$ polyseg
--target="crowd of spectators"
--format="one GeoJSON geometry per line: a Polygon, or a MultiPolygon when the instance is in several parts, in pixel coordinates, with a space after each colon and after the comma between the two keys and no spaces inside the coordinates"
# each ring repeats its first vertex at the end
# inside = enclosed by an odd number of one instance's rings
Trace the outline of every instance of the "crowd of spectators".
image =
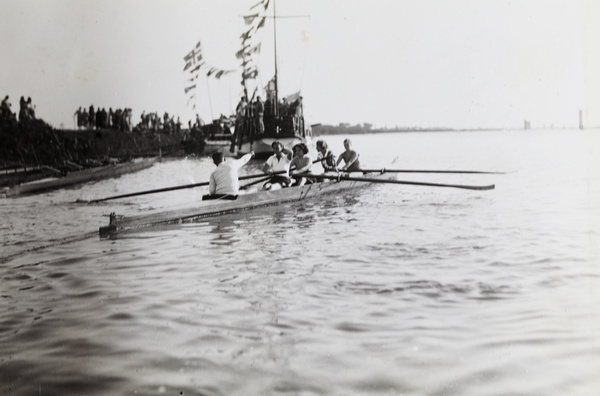
{"type": "MultiPolygon", "coordinates": [[[[21,124],[29,120],[36,120],[35,111],[35,107],[32,103],[31,96],[26,100],[22,95],[19,102],[19,107],[18,120],[21,124]]],[[[6,95],[2,101],[0,105],[0,119],[4,121],[15,122],[17,121],[17,115],[12,112],[10,100],[9,95],[6,95]]]]}
{"type": "Polygon", "coordinates": [[[127,132],[131,132],[133,128],[131,120],[132,114],[132,110],[129,108],[113,110],[111,107],[107,112],[105,108],[100,108],[96,111],[93,105],[90,105],[88,109],[80,107],[75,113],[74,116],[76,121],[77,129],[113,129],[127,132]]]}
{"type": "MultiPolygon", "coordinates": [[[[128,132],[138,131],[143,133],[152,132],[159,132],[174,135],[186,132],[179,116],[169,115],[166,111],[161,118],[158,112],[153,112],[147,113],[143,111],[140,117],[140,122],[134,126],[132,122],[132,109],[128,108],[114,110],[110,107],[108,112],[103,108],[95,110],[93,104],[88,109],[81,107],[75,112],[74,116],[76,121],[77,129],[113,129],[128,132]]],[[[199,129],[205,124],[197,114],[195,121],[188,121],[188,130],[199,129]]]]}
{"type": "Polygon", "coordinates": [[[182,124],[179,116],[170,116],[166,111],[162,117],[161,117],[158,112],[153,112],[146,114],[144,110],[141,115],[141,121],[136,127],[141,131],[146,132],[150,131],[155,132],[160,131],[172,135],[181,133],[182,129],[182,124]]]}

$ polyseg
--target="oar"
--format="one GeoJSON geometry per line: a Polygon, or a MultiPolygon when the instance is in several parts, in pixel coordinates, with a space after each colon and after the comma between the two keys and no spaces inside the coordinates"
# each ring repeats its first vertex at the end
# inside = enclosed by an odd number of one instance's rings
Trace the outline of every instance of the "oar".
{"type": "Polygon", "coordinates": [[[442,187],[458,188],[462,189],[477,190],[490,190],[495,188],[495,185],[479,186],[462,185],[450,184],[430,183],[409,181],[391,180],[372,178],[355,177],[331,175],[319,175],[307,174],[307,177],[312,177],[318,179],[329,179],[353,181],[376,183],[396,184],[413,185],[423,186],[442,187]]]}
{"type": "MultiPolygon", "coordinates": [[[[205,186],[209,185],[209,182],[203,182],[201,183],[197,183],[185,185],[169,187],[125,194],[107,197],[98,199],[90,200],[77,200],[76,203],[95,203],[110,200],[116,199],[150,194],[171,191],[198,187],[205,186]]],[[[264,174],[257,174],[253,175],[240,176],[238,179],[243,180],[256,178],[260,178],[264,177],[264,174]]],[[[276,172],[273,174],[285,173],[285,170],[280,172],[276,172]]]]}
{"type": "Polygon", "coordinates": [[[349,171],[343,171],[349,173],[354,173],[358,172],[365,173],[426,173],[452,174],[505,174],[505,172],[499,172],[477,171],[472,171],[458,170],[454,171],[446,170],[415,170],[393,169],[382,168],[380,169],[364,169],[349,171]]]}
{"type": "MultiPolygon", "coordinates": [[[[273,174],[269,174],[269,175],[262,179],[252,182],[240,187],[241,190],[244,190],[251,186],[268,180],[271,179],[272,175],[273,174]]],[[[321,159],[317,159],[311,162],[313,163],[313,164],[321,161],[321,159]]],[[[281,172],[277,172],[274,174],[285,173],[281,171],[279,171],[281,172]]],[[[294,167],[293,169],[289,169],[291,170],[295,169],[294,167]]]]}
{"type": "Polygon", "coordinates": [[[257,180],[247,184],[240,187],[240,190],[244,190],[248,188],[253,185],[259,184],[259,183],[267,181],[271,179],[272,177],[273,176],[269,175],[257,180]]]}

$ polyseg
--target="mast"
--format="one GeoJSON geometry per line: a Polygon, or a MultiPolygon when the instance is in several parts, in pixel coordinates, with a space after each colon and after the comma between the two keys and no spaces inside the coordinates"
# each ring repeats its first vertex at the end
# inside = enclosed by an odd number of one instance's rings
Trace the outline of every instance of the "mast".
{"type": "Polygon", "coordinates": [[[274,37],[274,72],[275,94],[275,98],[274,111],[275,117],[279,117],[279,111],[278,88],[278,77],[277,58],[276,29],[276,11],[275,0],[273,0],[273,15],[274,37]]]}

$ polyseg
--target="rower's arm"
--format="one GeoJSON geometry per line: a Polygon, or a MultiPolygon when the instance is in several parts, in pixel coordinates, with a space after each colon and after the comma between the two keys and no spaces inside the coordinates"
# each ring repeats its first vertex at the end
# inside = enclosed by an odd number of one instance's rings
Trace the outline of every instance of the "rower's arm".
{"type": "Polygon", "coordinates": [[[291,160],[293,157],[293,152],[289,149],[284,147],[281,151],[286,155],[289,160],[291,160]]]}
{"type": "Polygon", "coordinates": [[[210,175],[209,184],[209,193],[210,195],[214,195],[216,192],[216,181],[214,176],[214,172],[210,175]]]}
{"type": "Polygon", "coordinates": [[[272,168],[270,164],[269,163],[265,163],[262,168],[262,171],[267,174],[272,172],[272,168]]]}
{"type": "MultiPolygon", "coordinates": [[[[358,160],[359,156],[355,151],[351,151],[353,152],[350,152],[350,158],[346,160],[345,161],[345,166],[341,169],[344,170],[345,170],[349,168],[352,164],[358,160]]],[[[338,161],[339,163],[339,158],[338,161]]]]}
{"type": "Polygon", "coordinates": [[[235,165],[238,170],[240,168],[249,162],[254,156],[255,155],[254,151],[249,152],[251,153],[246,154],[240,158],[241,159],[236,160],[235,165]]]}

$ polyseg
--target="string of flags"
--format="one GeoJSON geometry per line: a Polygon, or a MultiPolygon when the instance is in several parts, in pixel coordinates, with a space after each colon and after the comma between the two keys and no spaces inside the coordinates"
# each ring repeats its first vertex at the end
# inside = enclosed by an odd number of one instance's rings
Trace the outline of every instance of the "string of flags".
{"type": "MultiPolygon", "coordinates": [[[[244,87],[246,93],[246,80],[255,79],[258,75],[258,70],[254,63],[253,55],[260,53],[261,47],[261,42],[255,44],[251,43],[254,34],[265,25],[266,15],[270,0],[261,0],[250,8],[250,10],[259,9],[250,15],[243,16],[244,24],[249,28],[240,36],[241,44],[241,49],[235,54],[236,58],[242,60],[242,79],[241,83],[244,87]]],[[[184,92],[188,97],[188,107],[196,95],[197,82],[202,71],[208,77],[213,77],[217,79],[237,71],[238,70],[226,70],[214,67],[206,63],[203,57],[201,43],[199,40],[195,47],[187,54],[183,58],[185,63],[183,71],[186,73],[188,78],[185,81],[184,92]]],[[[197,106],[193,104],[194,110],[197,106]]]]}
{"type": "MultiPolygon", "coordinates": [[[[184,56],[185,65],[183,71],[187,73],[189,78],[185,81],[184,91],[186,95],[189,95],[187,103],[189,107],[190,101],[195,98],[195,90],[197,86],[197,82],[201,71],[206,71],[206,76],[213,76],[218,79],[228,74],[236,72],[236,70],[225,70],[210,66],[204,61],[201,46],[201,41],[198,41],[194,49],[184,56]]],[[[193,108],[195,109],[195,104],[193,104],[193,108]]]]}

